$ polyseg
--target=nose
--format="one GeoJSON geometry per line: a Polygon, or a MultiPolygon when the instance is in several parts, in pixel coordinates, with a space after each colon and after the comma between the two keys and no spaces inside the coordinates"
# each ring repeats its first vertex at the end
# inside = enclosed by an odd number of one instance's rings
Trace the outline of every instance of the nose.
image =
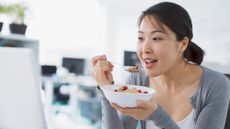
{"type": "Polygon", "coordinates": [[[149,53],[153,52],[152,45],[152,43],[148,40],[146,40],[143,44],[142,48],[142,52],[145,53],[149,53]]]}

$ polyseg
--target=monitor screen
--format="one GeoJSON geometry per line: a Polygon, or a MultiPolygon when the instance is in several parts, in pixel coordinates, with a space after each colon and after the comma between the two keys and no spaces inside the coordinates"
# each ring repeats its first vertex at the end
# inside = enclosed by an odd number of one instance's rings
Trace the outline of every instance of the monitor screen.
{"type": "Polygon", "coordinates": [[[68,69],[70,73],[75,73],[77,75],[83,75],[84,73],[85,59],[81,58],[73,58],[63,57],[62,62],[62,66],[68,69]]]}
{"type": "Polygon", "coordinates": [[[124,65],[127,66],[133,66],[137,65],[141,66],[140,60],[139,59],[135,51],[124,51],[124,65]]]}
{"type": "Polygon", "coordinates": [[[41,67],[42,75],[45,76],[51,76],[55,74],[56,74],[57,68],[55,65],[42,65],[41,67]]]}

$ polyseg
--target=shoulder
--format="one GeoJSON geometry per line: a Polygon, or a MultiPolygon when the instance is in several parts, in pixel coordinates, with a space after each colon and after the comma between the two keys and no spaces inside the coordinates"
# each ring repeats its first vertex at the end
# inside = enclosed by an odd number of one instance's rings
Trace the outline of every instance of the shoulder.
{"type": "Polygon", "coordinates": [[[201,81],[201,86],[204,94],[211,96],[216,96],[221,94],[222,95],[226,95],[226,97],[229,96],[230,92],[230,81],[225,75],[221,73],[205,67],[203,67],[203,75],[201,81]]]}
{"type": "Polygon", "coordinates": [[[229,89],[230,89],[230,80],[223,74],[217,71],[215,71],[206,67],[203,67],[203,78],[204,79],[200,80],[208,84],[209,84],[210,87],[208,88],[213,88],[217,86],[220,86],[224,88],[225,87],[229,89]],[[212,86],[214,87],[211,87],[212,86]]]}
{"type": "Polygon", "coordinates": [[[203,68],[203,74],[200,82],[200,86],[196,93],[192,103],[196,110],[196,125],[202,128],[208,127],[209,128],[223,128],[225,123],[230,97],[230,82],[228,78],[223,74],[221,73],[205,67],[201,67],[203,68]]]}

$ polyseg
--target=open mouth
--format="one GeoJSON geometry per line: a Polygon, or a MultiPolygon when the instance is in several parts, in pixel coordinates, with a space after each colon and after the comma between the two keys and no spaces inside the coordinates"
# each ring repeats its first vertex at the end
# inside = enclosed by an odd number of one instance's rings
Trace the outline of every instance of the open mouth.
{"type": "Polygon", "coordinates": [[[148,59],[144,59],[145,67],[150,68],[154,66],[157,62],[159,60],[153,59],[146,58],[148,59]]]}

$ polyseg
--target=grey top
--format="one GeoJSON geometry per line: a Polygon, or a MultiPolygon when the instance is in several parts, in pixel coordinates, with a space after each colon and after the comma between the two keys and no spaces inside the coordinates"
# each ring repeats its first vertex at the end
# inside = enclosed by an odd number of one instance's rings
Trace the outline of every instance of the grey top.
{"type": "MultiPolygon", "coordinates": [[[[203,70],[203,74],[199,86],[194,95],[190,98],[193,108],[195,109],[196,115],[194,120],[196,124],[194,129],[224,129],[225,122],[227,114],[228,106],[230,98],[230,82],[227,77],[220,73],[212,70],[202,66],[203,70]]],[[[119,113],[111,106],[109,102],[105,97],[101,89],[99,92],[102,102],[102,123],[103,129],[136,129],[138,121],[131,117],[123,115],[119,113]]],[[[153,120],[156,125],[161,128],[168,129],[181,129],[177,125],[171,118],[167,112],[159,105],[155,112],[152,113],[148,120],[153,120]]],[[[149,86],[149,80],[147,76],[146,76],[144,72],[137,73],[139,74],[134,74],[127,79],[127,84],[149,86]]],[[[141,120],[141,129],[145,129],[146,122],[141,120]]]]}

